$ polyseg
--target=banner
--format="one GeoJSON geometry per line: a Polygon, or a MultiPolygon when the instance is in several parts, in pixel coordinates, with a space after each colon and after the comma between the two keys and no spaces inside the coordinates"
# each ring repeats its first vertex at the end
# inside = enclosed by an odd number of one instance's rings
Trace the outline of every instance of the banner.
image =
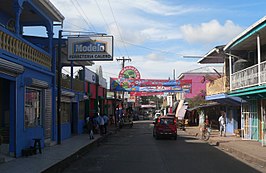
{"type": "Polygon", "coordinates": [[[191,92],[191,88],[192,80],[166,80],[146,79],[138,79],[114,78],[110,78],[110,87],[112,91],[118,91],[137,92],[185,92],[189,93],[191,92]]]}

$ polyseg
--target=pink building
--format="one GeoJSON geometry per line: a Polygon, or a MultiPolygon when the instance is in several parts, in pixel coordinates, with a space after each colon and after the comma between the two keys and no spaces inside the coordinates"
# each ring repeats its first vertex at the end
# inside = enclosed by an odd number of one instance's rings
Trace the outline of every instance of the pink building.
{"type": "Polygon", "coordinates": [[[207,66],[209,67],[202,67],[189,71],[182,73],[179,75],[178,80],[192,80],[191,93],[185,93],[184,97],[185,99],[194,97],[201,93],[205,95],[206,89],[206,83],[210,81],[212,81],[223,75],[222,68],[221,66],[211,67],[207,66]]]}

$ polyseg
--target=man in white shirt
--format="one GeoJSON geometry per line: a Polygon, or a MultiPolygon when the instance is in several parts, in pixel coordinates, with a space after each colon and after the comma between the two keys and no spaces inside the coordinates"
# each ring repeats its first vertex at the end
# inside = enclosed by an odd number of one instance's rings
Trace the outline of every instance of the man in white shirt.
{"type": "Polygon", "coordinates": [[[225,137],[226,135],[226,121],[225,112],[223,111],[221,111],[221,115],[218,120],[219,121],[220,129],[220,136],[224,135],[225,137]]]}

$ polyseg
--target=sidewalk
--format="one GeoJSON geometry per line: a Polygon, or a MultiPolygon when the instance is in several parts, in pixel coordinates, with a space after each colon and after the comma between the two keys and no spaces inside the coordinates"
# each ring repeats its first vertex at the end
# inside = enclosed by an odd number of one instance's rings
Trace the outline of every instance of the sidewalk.
{"type": "Polygon", "coordinates": [[[85,154],[94,146],[97,146],[100,141],[117,130],[115,127],[109,127],[107,135],[101,136],[98,134],[94,135],[94,139],[90,140],[88,134],[84,134],[78,135],[62,141],[61,145],[57,145],[50,147],[46,147],[42,149],[42,154],[38,154],[26,157],[22,157],[10,160],[10,161],[0,164],[0,173],[13,173],[20,172],[31,173],[50,172],[48,173],[55,172],[60,172],[61,168],[85,154]]]}
{"type": "MultiPolygon", "coordinates": [[[[208,141],[211,145],[215,145],[219,147],[221,149],[232,154],[238,158],[254,163],[259,166],[262,167],[266,168],[266,147],[262,147],[260,143],[256,141],[244,140],[240,137],[238,137],[234,135],[227,136],[225,137],[221,137],[218,130],[213,130],[210,138],[208,141]]],[[[199,127],[188,127],[187,126],[186,131],[188,134],[196,136],[197,133],[200,134],[199,129],[199,127]]]]}

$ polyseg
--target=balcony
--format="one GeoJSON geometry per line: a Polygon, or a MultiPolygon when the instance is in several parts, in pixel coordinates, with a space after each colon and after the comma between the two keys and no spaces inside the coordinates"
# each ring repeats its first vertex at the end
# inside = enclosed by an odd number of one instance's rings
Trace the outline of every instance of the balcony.
{"type": "Polygon", "coordinates": [[[206,83],[206,95],[208,96],[217,94],[226,93],[229,91],[229,78],[228,76],[224,76],[222,77],[217,79],[210,82],[206,83]]]}
{"type": "MultiPolygon", "coordinates": [[[[72,80],[73,84],[73,90],[79,92],[84,92],[84,82],[78,79],[72,79],[73,81],[72,80]]],[[[71,89],[71,77],[68,76],[64,74],[62,74],[61,82],[62,86],[62,88],[71,89]]]]}
{"type": "Polygon", "coordinates": [[[17,56],[28,60],[50,69],[51,69],[51,59],[52,59],[50,55],[36,46],[25,40],[22,41],[22,38],[15,36],[8,31],[5,31],[5,29],[0,27],[0,49],[1,49],[9,53],[13,54],[17,56]]]}

